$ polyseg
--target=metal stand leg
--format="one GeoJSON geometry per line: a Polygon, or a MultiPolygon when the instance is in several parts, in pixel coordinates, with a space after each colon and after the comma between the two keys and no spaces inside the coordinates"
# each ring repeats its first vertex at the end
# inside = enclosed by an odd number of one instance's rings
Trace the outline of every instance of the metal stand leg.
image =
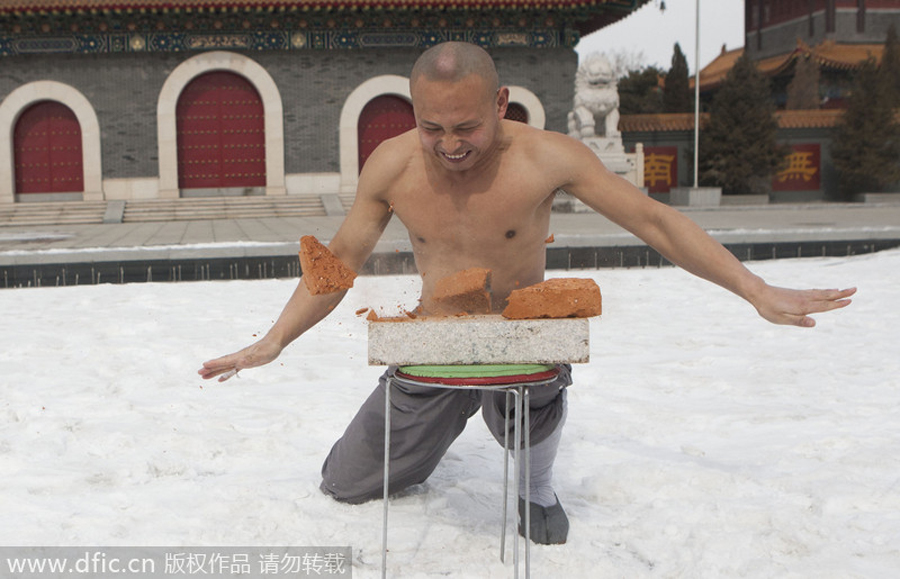
{"type": "Polygon", "coordinates": [[[502,519],[500,543],[500,560],[505,563],[505,547],[506,529],[508,521],[508,511],[509,495],[508,491],[509,481],[509,414],[511,393],[506,389],[505,396],[504,441],[503,445],[504,461],[504,473],[503,498],[502,519]]]}
{"type": "Polygon", "coordinates": [[[530,546],[531,542],[530,527],[531,518],[530,515],[530,413],[530,392],[528,387],[521,387],[523,403],[523,417],[524,439],[525,458],[524,462],[525,474],[525,496],[524,500],[525,506],[525,575],[526,579],[530,579],[530,546]]]}
{"type": "MultiPolygon", "coordinates": [[[[524,519],[523,524],[525,531],[525,579],[530,579],[530,544],[531,540],[530,525],[531,520],[530,513],[530,394],[528,387],[520,386],[514,389],[507,390],[504,444],[504,491],[503,524],[501,532],[501,561],[504,562],[505,535],[507,520],[508,490],[508,440],[509,398],[512,394],[515,398],[515,404],[513,417],[514,423],[514,458],[515,470],[513,484],[513,499],[517,504],[519,497],[520,473],[524,472],[524,519]],[[520,423],[525,431],[520,434],[520,423]],[[522,450],[524,450],[524,461],[521,457],[522,450]]],[[[519,578],[519,534],[516,530],[514,542],[514,577],[519,578]]]]}
{"type": "Polygon", "coordinates": [[[391,409],[390,396],[392,384],[390,376],[386,381],[385,392],[385,397],[384,448],[384,468],[383,491],[383,527],[382,534],[383,538],[382,553],[382,579],[386,579],[387,551],[388,511],[389,503],[388,499],[389,485],[390,447],[391,419],[391,409]]]}
{"type": "MultiPolygon", "coordinates": [[[[506,386],[502,388],[506,393],[504,427],[504,478],[500,557],[501,561],[505,563],[505,545],[509,500],[509,441],[510,397],[514,398],[513,417],[513,435],[515,439],[513,450],[515,469],[513,484],[513,500],[517,505],[519,498],[520,482],[524,484],[524,511],[523,518],[525,545],[525,578],[530,579],[530,546],[531,540],[530,477],[530,386],[549,384],[551,379],[513,386],[506,386]],[[523,447],[525,456],[523,461],[522,454],[523,447]],[[520,432],[520,428],[524,428],[524,433],[520,432]],[[520,475],[524,468],[524,477],[520,475]]],[[[391,413],[392,408],[390,400],[393,375],[387,379],[385,388],[383,514],[382,579],[386,579],[387,557],[387,538],[388,524],[390,465],[391,413]]],[[[517,528],[514,537],[514,576],[519,579],[519,533],[517,528]]],[[[423,386],[450,387],[433,383],[421,383],[423,386]]],[[[518,524],[518,516],[514,519],[518,524]]],[[[410,380],[414,384],[421,384],[410,380]]]]}
{"type": "MultiPolygon", "coordinates": [[[[519,492],[519,484],[521,468],[520,454],[521,446],[520,423],[522,399],[520,389],[515,390],[514,432],[514,461],[516,471],[514,475],[513,482],[514,487],[513,494],[514,500],[518,502],[519,492]]],[[[514,536],[514,574],[518,579],[519,573],[519,534],[517,531],[514,536]]],[[[528,507],[526,504],[526,514],[528,507]]]]}

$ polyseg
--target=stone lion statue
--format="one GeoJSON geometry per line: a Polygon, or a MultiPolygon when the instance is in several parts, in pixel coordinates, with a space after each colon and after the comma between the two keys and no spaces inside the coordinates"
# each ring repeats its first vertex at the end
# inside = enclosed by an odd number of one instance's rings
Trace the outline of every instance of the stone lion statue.
{"type": "Polygon", "coordinates": [[[576,71],[575,85],[574,108],[568,115],[568,128],[570,136],[580,139],[598,136],[613,137],[621,137],[618,128],[619,114],[618,110],[619,102],[615,69],[603,54],[595,53],[588,56],[576,71]],[[601,135],[595,131],[599,120],[604,130],[601,135]]]}

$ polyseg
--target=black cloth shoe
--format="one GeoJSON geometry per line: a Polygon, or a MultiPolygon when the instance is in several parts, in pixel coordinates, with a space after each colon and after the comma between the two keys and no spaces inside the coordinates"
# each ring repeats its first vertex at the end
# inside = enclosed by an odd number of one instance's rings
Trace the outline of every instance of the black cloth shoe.
{"type": "MultiPolygon", "coordinates": [[[[532,542],[546,545],[566,543],[569,527],[568,518],[556,496],[556,503],[549,507],[543,507],[534,503],[530,503],[530,538],[532,542]]],[[[525,501],[520,497],[518,502],[519,524],[518,531],[521,536],[526,537],[524,525],[525,519],[525,501]]]]}

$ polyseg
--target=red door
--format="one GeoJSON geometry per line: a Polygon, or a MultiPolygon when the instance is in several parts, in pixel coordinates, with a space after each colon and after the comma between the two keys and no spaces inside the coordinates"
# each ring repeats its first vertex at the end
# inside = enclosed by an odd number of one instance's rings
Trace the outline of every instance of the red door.
{"type": "Polygon", "coordinates": [[[358,165],[360,172],[367,159],[378,145],[383,141],[401,134],[416,127],[412,104],[400,97],[391,95],[383,95],[373,99],[366,105],[361,113],[358,126],[358,165]]]}
{"type": "Polygon", "coordinates": [[[62,193],[83,192],[84,186],[81,129],[75,114],[67,106],[55,101],[41,101],[27,108],[20,116],[14,128],[14,154],[16,194],[40,193],[62,193]]]}
{"type": "Polygon", "coordinates": [[[509,103],[505,116],[505,119],[511,120],[524,123],[528,123],[528,114],[525,108],[521,105],[517,103],[509,103]]]}
{"type": "Polygon", "coordinates": [[[181,93],[176,109],[176,119],[179,185],[181,189],[202,188],[251,187],[266,185],[264,111],[260,95],[251,83],[239,75],[229,72],[217,71],[204,74],[191,81],[181,93]]]}

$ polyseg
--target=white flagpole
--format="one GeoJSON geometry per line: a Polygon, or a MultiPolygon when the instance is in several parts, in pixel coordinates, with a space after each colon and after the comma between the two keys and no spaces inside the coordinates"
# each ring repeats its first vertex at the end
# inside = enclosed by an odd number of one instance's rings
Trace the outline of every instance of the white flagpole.
{"type": "Polygon", "coordinates": [[[700,0],[696,0],[695,48],[695,95],[694,128],[694,189],[698,189],[699,169],[699,136],[700,80],[699,76],[700,72],[700,5],[700,0]]]}

